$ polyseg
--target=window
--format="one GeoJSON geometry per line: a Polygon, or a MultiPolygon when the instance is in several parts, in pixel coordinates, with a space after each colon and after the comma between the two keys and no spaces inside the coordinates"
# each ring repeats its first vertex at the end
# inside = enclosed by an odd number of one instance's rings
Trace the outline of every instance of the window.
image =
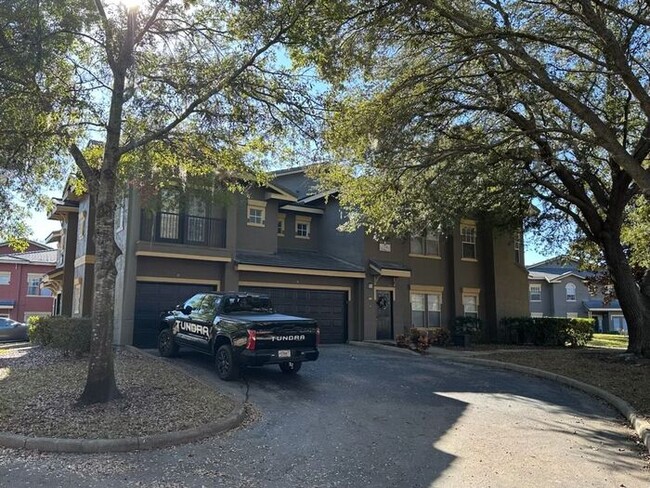
{"type": "Polygon", "coordinates": [[[529,284],[529,291],[530,301],[533,302],[541,302],[541,295],[542,291],[541,288],[541,284],[529,284]]]}
{"type": "Polygon", "coordinates": [[[462,300],[464,312],[464,316],[469,317],[473,317],[478,318],[478,305],[479,303],[478,298],[478,294],[471,293],[463,293],[462,300]]]}
{"type": "Polygon", "coordinates": [[[565,287],[566,291],[566,301],[569,302],[575,302],[576,300],[576,288],[575,284],[571,283],[567,283],[565,287]]]}
{"type": "Polygon", "coordinates": [[[254,200],[249,200],[247,208],[247,225],[251,226],[264,227],[265,225],[265,218],[266,202],[254,200]]]}
{"type": "Polygon", "coordinates": [[[43,275],[39,274],[28,274],[27,281],[27,296],[41,296],[40,284],[41,279],[43,275]]]}
{"type": "Polygon", "coordinates": [[[163,188],[160,193],[160,207],[161,211],[159,217],[159,233],[161,239],[178,240],[180,236],[180,195],[178,191],[172,188],[163,188]]]}
{"type": "Polygon", "coordinates": [[[627,324],[625,318],[621,315],[611,315],[611,325],[610,330],[615,330],[623,333],[627,333],[628,327],[627,329],[627,324]]]}
{"type": "Polygon", "coordinates": [[[194,243],[205,243],[207,236],[206,228],[207,224],[207,209],[205,201],[196,195],[191,195],[188,200],[186,222],[187,228],[187,240],[194,243]]]}
{"type": "Polygon", "coordinates": [[[310,229],[311,217],[298,216],[296,217],[295,234],[296,238],[306,239],[310,239],[310,229]]]}
{"type": "Polygon", "coordinates": [[[6,272],[2,271],[4,272],[0,272],[0,285],[9,285],[11,280],[11,272],[6,272]]]}
{"type": "Polygon", "coordinates": [[[416,327],[441,327],[441,309],[442,295],[439,293],[411,293],[411,307],[412,325],[416,327]]]}
{"type": "Polygon", "coordinates": [[[410,242],[410,254],[418,256],[433,256],[440,257],[440,231],[429,231],[423,236],[412,236],[410,242]]]}
{"type": "Polygon", "coordinates": [[[521,254],[521,244],[522,236],[520,231],[517,231],[514,236],[514,240],[513,244],[514,250],[514,257],[515,263],[520,264],[522,263],[521,254]]]}
{"type": "Polygon", "coordinates": [[[476,260],[476,224],[471,224],[463,223],[460,228],[461,232],[461,241],[462,245],[461,256],[462,259],[471,260],[476,260]]]}
{"type": "Polygon", "coordinates": [[[380,242],[379,245],[379,251],[382,252],[391,252],[391,243],[389,242],[380,242]]]}
{"type": "Polygon", "coordinates": [[[284,214],[278,214],[278,222],[277,235],[280,236],[285,236],[286,228],[286,215],[284,214]]]}
{"type": "Polygon", "coordinates": [[[567,318],[578,318],[578,313],[576,312],[567,312],[566,315],[567,318]]]}
{"type": "Polygon", "coordinates": [[[530,316],[532,317],[530,318],[541,318],[543,317],[543,313],[539,312],[531,312],[530,316]]]}

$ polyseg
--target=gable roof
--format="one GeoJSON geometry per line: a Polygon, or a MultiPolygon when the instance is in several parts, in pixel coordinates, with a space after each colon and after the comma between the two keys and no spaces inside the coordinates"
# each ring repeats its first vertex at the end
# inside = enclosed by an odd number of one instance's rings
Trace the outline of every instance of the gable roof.
{"type": "Polygon", "coordinates": [[[20,264],[29,264],[52,265],[56,264],[58,253],[58,249],[46,248],[47,250],[30,251],[21,253],[15,253],[4,255],[0,255],[0,262],[5,262],[20,264]]]}
{"type": "MultiPolygon", "coordinates": [[[[34,248],[34,246],[38,250],[48,250],[53,249],[47,245],[36,241],[31,240],[27,240],[28,246],[34,248]]],[[[0,242],[0,248],[5,248],[10,250],[5,253],[0,250],[0,254],[14,254],[17,252],[11,248],[10,249],[10,244],[7,240],[7,242],[0,242]]]]}

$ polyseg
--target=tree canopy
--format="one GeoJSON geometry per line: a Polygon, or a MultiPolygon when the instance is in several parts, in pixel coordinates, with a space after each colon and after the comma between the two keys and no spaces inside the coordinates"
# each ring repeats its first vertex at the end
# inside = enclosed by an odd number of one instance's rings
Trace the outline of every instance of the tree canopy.
{"type": "MultiPolygon", "coordinates": [[[[303,47],[295,56],[300,62],[313,63],[339,88],[328,101],[333,114],[329,119],[326,139],[338,164],[322,170],[319,178],[327,185],[338,185],[344,207],[350,212],[352,225],[363,223],[373,232],[401,234],[470,214],[489,215],[496,223],[511,224],[526,216],[532,201],[542,210],[530,220],[540,229],[568,242],[584,237],[599,246],[614,280],[629,326],[633,351],[650,354],[650,297],[640,292],[620,237],[626,217],[646,208],[649,186],[650,121],[648,75],[649,8],[647,2],[581,1],[393,1],[351,0],[319,3],[320,20],[301,30],[303,47]]],[[[647,267],[643,279],[650,281],[647,267]]]]}
{"type": "MultiPolygon", "coordinates": [[[[181,180],[195,175],[230,184],[258,178],[263,164],[288,146],[285,142],[314,132],[308,121],[318,119],[319,105],[310,71],[293,69],[285,54],[288,34],[310,6],[311,0],[250,0],[221,2],[206,0],[143,0],[139,6],[128,6],[116,0],[1,0],[0,13],[0,96],[2,113],[0,135],[1,174],[0,203],[6,209],[32,205],[48,181],[61,177],[73,161],[95,206],[95,235],[96,251],[91,358],[82,403],[106,401],[119,394],[115,384],[112,355],[113,307],[117,257],[120,251],[114,240],[114,214],[117,194],[125,184],[148,186],[151,194],[173,176],[181,180]]],[[[0,216],[0,233],[20,232],[20,215],[0,216]]]]}

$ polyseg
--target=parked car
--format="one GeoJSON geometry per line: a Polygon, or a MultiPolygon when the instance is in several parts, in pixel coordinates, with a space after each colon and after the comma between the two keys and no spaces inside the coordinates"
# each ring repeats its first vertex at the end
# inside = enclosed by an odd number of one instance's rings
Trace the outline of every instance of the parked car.
{"type": "Polygon", "coordinates": [[[8,318],[0,318],[0,342],[11,341],[28,341],[28,336],[27,325],[8,318]]]}
{"type": "Polygon", "coordinates": [[[180,346],[186,346],[214,357],[217,374],[223,381],[238,378],[240,366],[261,366],[267,364],[278,364],[283,373],[292,374],[298,372],[303,362],[314,361],[319,357],[318,348],[320,333],[315,320],[275,313],[269,296],[236,292],[220,293],[198,293],[174,310],[163,314],[159,332],[158,347],[161,356],[168,357],[176,355],[180,346]]]}

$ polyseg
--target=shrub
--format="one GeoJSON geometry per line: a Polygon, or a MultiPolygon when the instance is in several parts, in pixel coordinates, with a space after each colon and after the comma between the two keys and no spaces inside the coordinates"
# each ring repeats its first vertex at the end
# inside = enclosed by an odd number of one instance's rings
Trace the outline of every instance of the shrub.
{"type": "Polygon", "coordinates": [[[52,341],[52,332],[49,320],[48,322],[49,317],[33,316],[28,318],[27,322],[28,326],[28,336],[30,341],[35,344],[45,346],[49,345],[52,341]]]}
{"type": "Polygon", "coordinates": [[[462,334],[477,335],[480,333],[482,326],[482,322],[479,318],[462,316],[454,319],[453,329],[455,334],[462,334]]]}
{"type": "Polygon", "coordinates": [[[451,340],[451,333],[447,328],[439,327],[428,331],[428,339],[429,345],[434,346],[444,346],[449,344],[451,340]]]}
{"type": "Polygon", "coordinates": [[[542,318],[520,317],[502,318],[501,327],[505,332],[505,342],[518,345],[531,344],[538,346],[564,346],[568,343],[574,347],[584,346],[592,338],[595,320],[582,318],[540,317],[542,318]]]}
{"type": "Polygon", "coordinates": [[[74,318],[59,316],[54,317],[41,318],[28,328],[30,340],[38,344],[46,346],[50,346],[61,350],[65,356],[72,354],[78,357],[90,351],[91,329],[91,319],[87,318],[74,318]]]}

